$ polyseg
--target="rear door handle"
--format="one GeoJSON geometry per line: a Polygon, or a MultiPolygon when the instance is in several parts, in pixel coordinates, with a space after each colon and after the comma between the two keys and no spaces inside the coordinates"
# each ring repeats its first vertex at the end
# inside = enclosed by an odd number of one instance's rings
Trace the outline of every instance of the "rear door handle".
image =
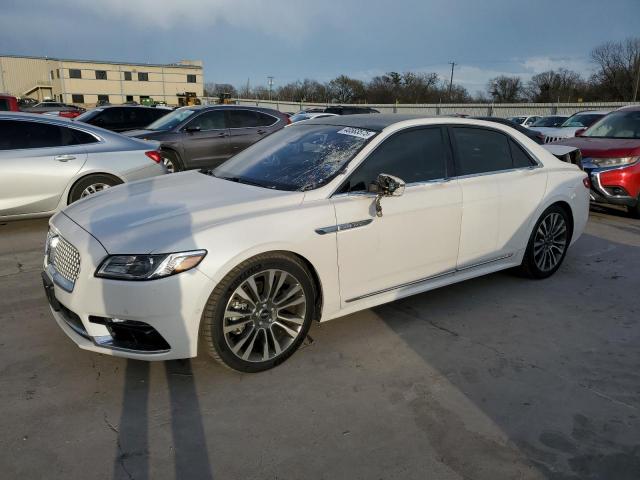
{"type": "Polygon", "coordinates": [[[56,160],[60,162],[68,162],[66,161],[74,160],[76,157],[73,155],[58,155],[54,157],[54,160],[56,160]]]}

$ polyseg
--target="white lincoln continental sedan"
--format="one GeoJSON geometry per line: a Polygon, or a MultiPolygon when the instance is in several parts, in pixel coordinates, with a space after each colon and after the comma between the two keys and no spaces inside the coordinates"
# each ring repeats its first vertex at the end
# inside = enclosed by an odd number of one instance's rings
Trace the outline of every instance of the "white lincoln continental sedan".
{"type": "Polygon", "coordinates": [[[228,367],[245,372],[263,371],[285,361],[300,346],[313,321],[325,321],[397,299],[514,266],[537,280],[552,275],[560,266],[570,245],[581,235],[588,217],[589,180],[576,166],[561,161],[519,132],[501,124],[458,118],[425,118],[396,115],[356,115],[322,118],[294,124],[258,142],[214,170],[190,171],[122,185],[82,199],[51,218],[45,255],[43,280],[53,315],[64,332],[83,349],[149,361],[197,356],[199,346],[228,367]]]}

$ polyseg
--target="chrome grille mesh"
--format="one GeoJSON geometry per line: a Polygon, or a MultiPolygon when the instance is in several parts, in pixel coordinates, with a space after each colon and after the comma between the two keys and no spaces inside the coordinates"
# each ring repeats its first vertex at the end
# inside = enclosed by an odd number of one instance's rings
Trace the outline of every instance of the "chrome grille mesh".
{"type": "Polygon", "coordinates": [[[80,255],[77,249],[62,237],[58,236],[49,238],[49,261],[57,273],[70,282],[75,283],[79,273],[80,267],[80,255]]]}

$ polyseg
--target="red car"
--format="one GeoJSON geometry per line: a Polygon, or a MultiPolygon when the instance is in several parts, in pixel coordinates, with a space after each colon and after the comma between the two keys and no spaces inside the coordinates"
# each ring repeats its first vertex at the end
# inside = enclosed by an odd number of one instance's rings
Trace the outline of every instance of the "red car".
{"type": "Polygon", "coordinates": [[[18,104],[16,97],[8,95],[0,94],[0,111],[19,111],[18,104]]]}
{"type": "Polygon", "coordinates": [[[640,218],[640,106],[631,106],[621,108],[607,115],[587,129],[576,132],[576,137],[557,142],[556,144],[578,147],[582,153],[582,168],[589,174],[591,182],[591,200],[598,203],[626,206],[630,213],[640,218]]]}

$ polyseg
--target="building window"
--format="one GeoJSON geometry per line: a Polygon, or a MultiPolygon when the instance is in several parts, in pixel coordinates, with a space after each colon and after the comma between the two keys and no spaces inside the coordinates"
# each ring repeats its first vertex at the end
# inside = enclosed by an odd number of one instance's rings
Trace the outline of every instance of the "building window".
{"type": "Polygon", "coordinates": [[[149,81],[148,74],[148,73],[143,72],[139,72],[138,75],[138,81],[149,81]]]}
{"type": "Polygon", "coordinates": [[[187,83],[196,83],[196,75],[194,74],[188,74],[187,77],[187,83]]]}
{"type": "Polygon", "coordinates": [[[98,103],[109,103],[109,95],[101,94],[99,94],[97,95],[98,99],[98,103]]]}
{"type": "Polygon", "coordinates": [[[96,69],[95,74],[96,79],[102,80],[106,80],[107,78],[107,72],[104,70],[97,70],[96,69]]]}
{"type": "Polygon", "coordinates": [[[60,76],[60,69],[56,69],[56,78],[58,78],[59,80],[60,76]]]}
{"type": "Polygon", "coordinates": [[[52,81],[54,78],[54,72],[52,69],[50,72],[50,80],[52,81]]]}
{"type": "Polygon", "coordinates": [[[134,96],[132,95],[127,95],[126,98],[126,102],[133,102],[134,100],[134,96]]]}
{"type": "Polygon", "coordinates": [[[131,81],[132,79],[132,72],[126,71],[124,73],[124,80],[127,81],[131,81]]]}
{"type": "Polygon", "coordinates": [[[81,71],[80,69],[69,69],[69,77],[71,78],[75,78],[79,79],[82,78],[81,71]]]}
{"type": "Polygon", "coordinates": [[[72,94],[72,103],[84,103],[84,95],[82,94],[72,94]]]}

